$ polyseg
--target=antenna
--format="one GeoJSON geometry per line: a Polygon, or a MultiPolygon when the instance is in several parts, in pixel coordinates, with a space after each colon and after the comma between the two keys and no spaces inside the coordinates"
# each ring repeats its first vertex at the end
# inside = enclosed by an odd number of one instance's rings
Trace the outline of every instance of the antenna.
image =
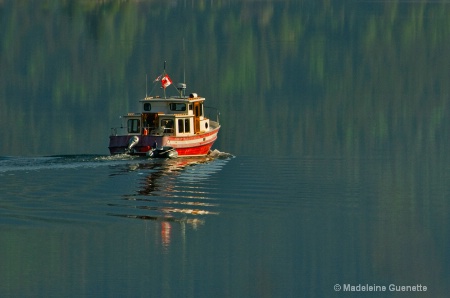
{"type": "Polygon", "coordinates": [[[185,40],[183,36],[183,65],[184,63],[183,68],[184,68],[183,79],[183,83],[186,83],[186,65],[185,50],[185,40]]]}
{"type": "Polygon", "coordinates": [[[185,40],[183,36],[183,38],[183,75],[183,83],[179,83],[177,84],[177,88],[180,94],[180,98],[184,98],[182,97],[185,96],[186,84],[186,67],[185,50],[185,40]]]}
{"type": "Polygon", "coordinates": [[[148,96],[148,85],[147,87],[148,80],[148,76],[146,72],[146,94],[145,98],[149,97],[148,96]]]}

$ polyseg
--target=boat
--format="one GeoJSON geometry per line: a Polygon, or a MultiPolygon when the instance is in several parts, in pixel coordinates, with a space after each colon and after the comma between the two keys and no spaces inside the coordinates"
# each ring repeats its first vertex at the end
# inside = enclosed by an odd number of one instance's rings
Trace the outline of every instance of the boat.
{"type": "Polygon", "coordinates": [[[160,83],[164,94],[163,96],[147,96],[139,101],[139,111],[126,114],[121,117],[122,121],[120,127],[112,127],[109,139],[109,150],[111,155],[122,154],[138,155],[152,157],[173,158],[179,156],[185,157],[192,156],[204,156],[209,154],[212,146],[217,139],[220,128],[218,110],[216,120],[209,119],[205,114],[206,107],[204,106],[205,98],[195,93],[186,94],[186,83],[180,83],[176,85],[177,95],[166,97],[166,88],[172,85],[172,81],[166,72],[164,66],[164,72],[154,80],[154,85],[160,83]]]}

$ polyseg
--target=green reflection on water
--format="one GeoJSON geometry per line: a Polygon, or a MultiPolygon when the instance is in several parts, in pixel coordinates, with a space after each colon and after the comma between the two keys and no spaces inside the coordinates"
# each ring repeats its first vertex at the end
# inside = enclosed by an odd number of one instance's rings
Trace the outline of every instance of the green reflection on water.
{"type": "Polygon", "coordinates": [[[5,127],[1,149],[3,155],[79,153],[105,153],[109,128],[118,123],[118,116],[136,108],[137,100],[145,95],[145,75],[155,76],[160,72],[163,60],[167,60],[172,77],[182,80],[183,63],[182,39],[186,40],[186,77],[191,91],[199,92],[222,111],[223,128],[216,146],[220,149],[238,154],[275,152],[286,154],[311,154],[316,153],[353,155],[382,150],[393,152],[406,150],[412,154],[421,154],[423,150],[442,151],[446,141],[442,136],[448,134],[446,109],[448,96],[449,34],[448,5],[444,3],[383,3],[327,2],[301,3],[290,1],[243,2],[161,5],[151,1],[133,2],[49,1],[34,3],[6,1],[0,5],[2,13],[1,51],[0,58],[2,69],[0,76],[1,126],[5,127]]]}

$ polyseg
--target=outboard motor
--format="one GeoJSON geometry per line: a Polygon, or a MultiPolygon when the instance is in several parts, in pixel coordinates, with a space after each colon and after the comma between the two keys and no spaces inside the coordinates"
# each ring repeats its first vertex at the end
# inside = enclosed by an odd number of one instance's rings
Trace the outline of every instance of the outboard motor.
{"type": "Polygon", "coordinates": [[[134,137],[130,138],[129,143],[128,141],[127,153],[130,153],[132,148],[136,146],[137,145],[139,141],[139,137],[137,136],[132,136],[134,137]]]}

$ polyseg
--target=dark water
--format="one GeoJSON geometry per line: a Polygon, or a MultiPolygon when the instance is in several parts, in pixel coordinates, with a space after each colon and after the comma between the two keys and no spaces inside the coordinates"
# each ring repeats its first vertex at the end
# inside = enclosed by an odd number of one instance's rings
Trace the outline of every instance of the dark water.
{"type": "Polygon", "coordinates": [[[449,156],[450,4],[445,1],[149,1],[5,1],[0,1],[0,295],[10,297],[142,297],[447,297],[450,277],[450,161],[449,156]],[[107,155],[108,136],[112,127],[119,126],[121,114],[136,111],[137,103],[163,69],[164,61],[174,83],[186,79],[188,90],[206,98],[208,106],[219,108],[221,128],[212,157],[198,159],[154,160],[107,155]]]}
{"type": "MultiPolygon", "coordinates": [[[[444,297],[448,287],[449,215],[449,163],[430,169],[426,160],[354,159],[311,157],[235,157],[216,151],[214,158],[169,160],[165,161],[101,156],[68,156],[25,158],[1,158],[0,259],[1,292],[7,296],[73,296],[234,297],[289,297],[300,296],[318,297],[341,296],[332,290],[335,284],[404,285],[422,285],[428,288],[417,297],[444,297]]],[[[388,290],[378,293],[380,297],[403,295],[410,297],[417,293],[398,294],[388,290]]],[[[339,293],[347,296],[353,293],[339,293]]]]}

